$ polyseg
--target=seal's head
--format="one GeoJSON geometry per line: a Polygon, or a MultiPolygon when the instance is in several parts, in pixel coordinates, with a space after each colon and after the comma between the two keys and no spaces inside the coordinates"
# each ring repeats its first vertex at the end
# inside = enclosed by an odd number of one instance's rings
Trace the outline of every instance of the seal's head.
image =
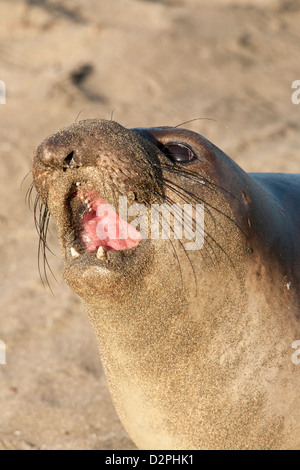
{"type": "MultiPolygon", "coordinates": [[[[135,280],[141,283],[141,270],[148,266],[154,253],[160,250],[171,250],[175,268],[180,277],[183,261],[179,261],[180,251],[184,251],[186,260],[194,256],[185,248],[194,245],[185,240],[188,232],[196,238],[197,231],[195,213],[182,210],[188,205],[194,208],[205,202],[210,228],[204,255],[209,262],[218,260],[217,251],[230,258],[230,250],[215,232],[215,226],[223,219],[231,221],[231,231],[238,233],[246,229],[234,221],[232,212],[224,198],[225,188],[221,199],[214,149],[206,140],[191,132],[174,128],[170,139],[170,128],[128,130],[113,121],[87,120],[78,123],[53,135],[42,142],[34,157],[33,171],[34,183],[41,199],[53,217],[57,227],[65,265],[65,279],[83,298],[97,293],[94,287],[88,292],[81,276],[92,281],[93,286],[99,285],[93,281],[97,278],[101,279],[101,298],[106,291],[110,294],[117,284],[135,280]],[[172,213],[175,224],[170,229],[170,236],[166,236],[164,215],[157,221],[160,225],[161,240],[153,240],[153,214],[156,207],[163,207],[165,214],[172,213]],[[146,208],[147,214],[140,214],[138,228],[132,224],[133,215],[128,214],[128,207],[134,205],[146,208]],[[120,215],[120,203],[126,199],[127,208],[126,219],[120,215]],[[142,216],[147,219],[146,235],[137,230],[143,223],[142,216]],[[181,235],[174,228],[179,219],[184,226],[181,235]]],[[[238,208],[239,202],[234,195],[228,192],[232,205],[238,208]]],[[[202,243],[192,246],[191,251],[202,249],[202,243]]],[[[190,260],[190,268],[195,270],[190,260]]]]}
{"type": "Polygon", "coordinates": [[[130,274],[131,280],[138,276],[145,253],[139,232],[117,214],[113,207],[117,205],[121,196],[131,203],[135,201],[147,203],[160,198],[163,191],[161,184],[161,176],[156,155],[148,148],[141,144],[141,138],[134,133],[128,131],[116,123],[94,120],[89,120],[78,123],[46,139],[38,148],[34,158],[33,171],[34,182],[41,199],[53,217],[57,227],[65,265],[65,277],[75,290],[84,298],[97,292],[96,286],[89,293],[82,281],[82,275],[89,279],[101,278],[101,296],[107,288],[111,294],[115,282],[125,282],[126,275],[130,274]],[[126,234],[119,234],[120,227],[126,234]]]}
{"type": "Polygon", "coordinates": [[[290,308],[292,291],[285,288],[288,278],[295,277],[294,263],[285,235],[284,212],[271,194],[204,137],[188,130],[168,127],[126,129],[113,121],[87,120],[72,125],[44,140],[35,153],[33,167],[34,184],[45,209],[38,224],[45,245],[49,212],[57,227],[64,263],[64,279],[83,300],[95,330],[108,380],[117,410],[125,426],[137,444],[145,448],[272,448],[282,442],[284,420],[277,408],[278,396],[285,393],[285,376],[278,374],[293,339],[289,332],[293,326],[292,320],[287,324],[286,311],[290,308]],[[274,395],[272,387],[263,377],[272,373],[278,378],[278,395],[274,395]],[[279,343],[277,356],[273,354],[274,337],[279,343]]]}

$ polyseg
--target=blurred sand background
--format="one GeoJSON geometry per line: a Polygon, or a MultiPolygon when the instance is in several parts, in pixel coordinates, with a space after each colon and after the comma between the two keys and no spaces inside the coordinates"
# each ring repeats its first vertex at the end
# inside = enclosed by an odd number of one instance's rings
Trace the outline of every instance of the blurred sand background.
{"type": "Polygon", "coordinates": [[[81,111],[80,118],[112,118],[128,127],[142,126],[175,125],[194,118],[203,118],[185,126],[204,135],[225,151],[247,171],[267,171],[300,172],[300,106],[291,104],[292,82],[300,78],[300,1],[284,0],[160,0],[0,0],[0,77],[7,85],[6,105],[0,105],[0,283],[0,339],[6,343],[6,365],[0,365],[0,449],[135,449],[116,415],[106,385],[93,332],[79,300],[60,278],[62,265],[54,236],[52,243],[58,256],[48,256],[58,283],[49,276],[54,295],[41,284],[37,264],[37,236],[33,222],[33,214],[25,203],[25,194],[31,180],[30,174],[21,188],[21,181],[30,170],[33,152],[42,139],[58,129],[74,122],[81,111]]]}

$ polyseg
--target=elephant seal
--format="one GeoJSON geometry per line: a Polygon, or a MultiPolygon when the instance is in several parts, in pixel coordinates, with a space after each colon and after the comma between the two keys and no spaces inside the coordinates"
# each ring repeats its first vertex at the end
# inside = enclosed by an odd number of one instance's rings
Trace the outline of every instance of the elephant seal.
{"type": "MultiPolygon", "coordinates": [[[[82,299],[97,336],[102,360],[116,409],[125,427],[139,448],[146,449],[290,449],[300,447],[300,369],[292,361],[292,344],[300,338],[300,216],[300,175],[278,174],[247,174],[217,147],[200,135],[185,129],[168,127],[127,129],[112,121],[92,119],[79,122],[54,134],[42,142],[35,154],[33,164],[33,179],[43,211],[38,223],[42,244],[46,246],[46,233],[49,214],[53,217],[57,229],[64,261],[64,280],[82,299]],[[145,207],[148,215],[153,205],[204,207],[204,244],[198,249],[186,249],[191,240],[185,231],[181,239],[173,228],[168,237],[141,237],[137,225],[123,219],[114,202],[121,197],[145,207]],[[128,229],[127,236],[118,237],[109,225],[113,214],[128,229]],[[101,207],[109,208],[101,214],[101,207]]],[[[187,219],[190,230],[195,232],[196,210],[187,219]]]]}

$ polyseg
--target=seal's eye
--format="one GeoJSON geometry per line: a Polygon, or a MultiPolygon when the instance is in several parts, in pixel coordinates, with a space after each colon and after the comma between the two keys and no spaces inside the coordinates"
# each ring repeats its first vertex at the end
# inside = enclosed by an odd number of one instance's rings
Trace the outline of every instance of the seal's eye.
{"type": "Polygon", "coordinates": [[[193,161],[197,158],[193,151],[187,146],[183,144],[179,143],[172,143],[170,144],[169,144],[165,147],[165,151],[168,157],[172,160],[177,163],[189,163],[193,161]]]}

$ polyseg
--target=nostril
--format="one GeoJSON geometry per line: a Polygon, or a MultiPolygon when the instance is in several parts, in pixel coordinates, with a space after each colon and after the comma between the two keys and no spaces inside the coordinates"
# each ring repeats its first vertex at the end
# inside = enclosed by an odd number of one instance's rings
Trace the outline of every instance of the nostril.
{"type": "Polygon", "coordinates": [[[75,154],[75,151],[71,151],[64,159],[63,164],[63,169],[65,172],[68,168],[72,169],[75,168],[79,168],[81,165],[80,156],[79,158],[77,154],[75,154]]]}
{"type": "Polygon", "coordinates": [[[65,164],[69,167],[73,165],[74,163],[74,158],[73,160],[74,155],[74,151],[73,151],[71,152],[70,152],[64,160],[65,164]]]}

